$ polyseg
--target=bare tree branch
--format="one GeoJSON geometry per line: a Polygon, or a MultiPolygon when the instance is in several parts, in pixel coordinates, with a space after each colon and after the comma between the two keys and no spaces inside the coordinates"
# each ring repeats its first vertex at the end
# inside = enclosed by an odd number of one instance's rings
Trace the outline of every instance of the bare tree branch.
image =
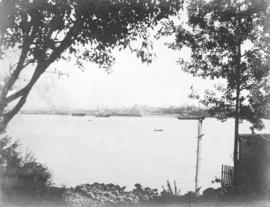
{"type": "Polygon", "coordinates": [[[1,91],[0,96],[0,113],[1,115],[6,105],[6,96],[14,84],[15,82],[18,78],[21,71],[22,71],[24,62],[27,57],[27,53],[29,48],[30,43],[29,45],[28,41],[24,41],[22,48],[22,49],[18,63],[16,67],[12,73],[4,86],[1,91]]]}
{"type": "Polygon", "coordinates": [[[26,91],[29,86],[29,84],[27,84],[27,85],[18,91],[14,93],[6,98],[6,103],[9,103],[15,100],[23,95],[26,91]]]}
{"type": "MultiPolygon", "coordinates": [[[[54,50],[51,54],[49,58],[46,62],[42,62],[38,64],[32,77],[30,81],[25,87],[6,98],[5,97],[5,101],[9,103],[21,97],[17,104],[13,107],[13,109],[3,115],[8,123],[18,112],[25,103],[29,93],[34,85],[41,75],[49,67],[51,63],[55,61],[67,47],[69,47],[72,42],[72,37],[76,31],[80,24],[75,24],[70,30],[62,42],[62,44],[54,50]]],[[[26,65],[30,64],[33,61],[27,61],[26,65]]]]}
{"type": "Polygon", "coordinates": [[[21,50],[20,56],[18,62],[14,65],[16,65],[16,67],[10,75],[6,83],[2,89],[0,93],[0,115],[2,115],[6,106],[7,106],[7,102],[6,97],[8,93],[11,89],[18,78],[21,72],[29,63],[27,63],[25,64],[29,50],[31,44],[37,31],[37,27],[34,26],[32,30],[29,35],[29,36],[24,37],[22,45],[21,50]]]}
{"type": "Polygon", "coordinates": [[[27,67],[28,65],[35,62],[35,61],[36,60],[32,59],[28,61],[24,64],[23,68],[27,67]]]}
{"type": "Polygon", "coordinates": [[[30,91],[36,82],[45,70],[43,69],[44,65],[43,64],[39,64],[36,68],[34,73],[30,81],[24,88],[17,92],[7,98],[8,99],[11,101],[21,97],[17,104],[8,112],[3,114],[3,115],[8,123],[19,111],[25,103],[30,91]]]}

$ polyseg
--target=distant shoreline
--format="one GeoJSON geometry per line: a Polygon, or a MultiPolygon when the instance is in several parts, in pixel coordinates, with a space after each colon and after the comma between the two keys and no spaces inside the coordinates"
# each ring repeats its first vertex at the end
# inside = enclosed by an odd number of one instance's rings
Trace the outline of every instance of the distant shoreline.
{"type": "MultiPolygon", "coordinates": [[[[140,115],[134,114],[112,114],[107,117],[132,117],[136,118],[145,117],[168,117],[177,118],[183,116],[182,114],[163,114],[150,113],[146,114],[138,114],[140,115]]],[[[66,116],[81,117],[85,117],[89,116],[93,117],[97,117],[98,118],[103,116],[98,116],[95,114],[82,113],[78,113],[78,115],[77,115],[73,113],[44,113],[26,112],[22,112],[18,114],[25,115],[51,115],[66,116]]],[[[194,118],[194,115],[185,115],[185,118],[194,118]]],[[[203,116],[206,118],[214,118],[216,117],[207,116],[203,116]]],[[[200,115],[199,117],[201,117],[200,115]]]]}

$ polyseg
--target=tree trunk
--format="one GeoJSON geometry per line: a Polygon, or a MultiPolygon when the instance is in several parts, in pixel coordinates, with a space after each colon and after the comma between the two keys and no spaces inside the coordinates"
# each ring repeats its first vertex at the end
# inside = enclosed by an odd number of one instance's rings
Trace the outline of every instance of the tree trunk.
{"type": "Polygon", "coordinates": [[[1,135],[3,135],[4,134],[6,130],[7,124],[2,118],[2,121],[0,117],[0,139],[2,138],[1,135]]]}
{"type": "MultiPolygon", "coordinates": [[[[8,123],[4,116],[1,115],[3,115],[3,111],[4,110],[0,111],[0,140],[6,137],[7,136],[6,131],[7,125],[8,123]]],[[[4,206],[3,201],[2,187],[3,177],[3,167],[0,162],[0,206],[4,206]]],[[[0,105],[5,103],[3,99],[0,99],[0,105]]]]}
{"type": "MultiPolygon", "coordinates": [[[[6,127],[7,125],[3,119],[2,120],[0,116],[0,139],[4,138],[5,137],[6,127]]],[[[0,206],[2,206],[3,205],[2,196],[3,198],[2,193],[2,179],[3,181],[2,172],[3,174],[2,170],[2,166],[0,166],[0,206]]]]}
{"type": "Polygon", "coordinates": [[[239,127],[239,104],[240,91],[241,90],[237,89],[236,94],[236,99],[235,116],[235,124],[234,141],[234,151],[233,155],[234,167],[234,186],[237,186],[238,182],[238,145],[239,127]]]}
{"type": "Polygon", "coordinates": [[[234,170],[234,175],[233,179],[234,187],[237,187],[238,183],[238,168],[239,170],[238,161],[238,153],[239,138],[238,140],[239,134],[239,126],[240,108],[241,103],[240,102],[240,94],[241,88],[240,90],[241,82],[240,78],[241,72],[241,43],[239,43],[237,47],[237,51],[236,76],[235,80],[236,82],[236,93],[235,112],[235,123],[234,142],[234,150],[233,154],[234,170]]]}

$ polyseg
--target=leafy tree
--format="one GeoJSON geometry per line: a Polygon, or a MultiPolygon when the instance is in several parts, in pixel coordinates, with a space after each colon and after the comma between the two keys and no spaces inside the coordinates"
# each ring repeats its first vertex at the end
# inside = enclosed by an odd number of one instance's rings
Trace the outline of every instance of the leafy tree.
{"type": "Polygon", "coordinates": [[[211,114],[216,116],[223,120],[229,117],[235,117],[234,164],[237,169],[237,157],[239,126],[239,120],[244,119],[249,121],[252,125],[252,132],[255,129],[259,130],[263,128],[262,118],[269,118],[270,87],[266,77],[269,77],[270,59],[270,12],[269,1],[265,0],[218,0],[206,1],[192,0],[187,4],[188,21],[186,25],[175,26],[172,22],[165,24],[165,31],[160,30],[161,34],[176,33],[176,41],[169,46],[174,49],[180,49],[184,46],[191,48],[191,61],[180,60],[183,70],[196,76],[213,79],[225,79],[227,84],[221,85],[216,85],[216,91],[207,90],[201,102],[210,108],[211,114]]]}
{"type": "Polygon", "coordinates": [[[124,49],[125,48],[131,48],[143,62],[151,62],[151,54],[146,53],[149,46],[147,43],[147,28],[156,25],[158,21],[171,15],[176,13],[182,5],[181,1],[176,0],[81,0],[0,0],[0,55],[2,59],[11,52],[15,50],[19,55],[15,65],[10,67],[10,74],[2,85],[0,96],[0,132],[3,132],[9,122],[18,112],[25,103],[29,93],[39,78],[49,67],[53,63],[61,59],[68,60],[75,56],[78,65],[83,67],[83,61],[90,61],[98,64],[106,69],[110,68],[114,62],[114,58],[111,53],[114,48],[124,49]],[[32,76],[27,84],[23,87],[15,92],[10,91],[20,76],[30,65],[34,68],[32,76]],[[132,49],[131,42],[140,38],[142,42],[141,48],[132,49]]]}

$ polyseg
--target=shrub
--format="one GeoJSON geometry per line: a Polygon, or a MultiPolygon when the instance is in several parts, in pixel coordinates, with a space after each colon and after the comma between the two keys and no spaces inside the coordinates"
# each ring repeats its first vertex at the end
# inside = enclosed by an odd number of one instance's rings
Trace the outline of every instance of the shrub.
{"type": "Polygon", "coordinates": [[[51,184],[51,174],[47,167],[40,163],[35,160],[32,155],[28,154],[26,156],[22,156],[22,155],[18,150],[19,145],[17,141],[13,142],[9,136],[5,136],[4,138],[0,139],[0,157],[1,179],[1,186],[3,197],[8,201],[16,199],[22,199],[31,198],[31,200],[34,200],[44,196],[48,190],[48,188],[51,184]]]}
{"type": "Polygon", "coordinates": [[[158,196],[158,190],[156,189],[152,189],[148,187],[142,188],[144,187],[140,184],[139,183],[135,184],[135,189],[133,189],[132,193],[138,197],[139,199],[139,201],[148,201],[156,199],[158,196]]]}
{"type": "Polygon", "coordinates": [[[179,188],[177,187],[176,182],[177,181],[174,181],[174,185],[173,188],[171,184],[168,179],[167,182],[167,186],[166,188],[162,186],[162,190],[163,189],[159,197],[159,201],[162,202],[174,202],[179,201],[181,197],[180,196],[180,192],[181,192],[179,188]]]}

